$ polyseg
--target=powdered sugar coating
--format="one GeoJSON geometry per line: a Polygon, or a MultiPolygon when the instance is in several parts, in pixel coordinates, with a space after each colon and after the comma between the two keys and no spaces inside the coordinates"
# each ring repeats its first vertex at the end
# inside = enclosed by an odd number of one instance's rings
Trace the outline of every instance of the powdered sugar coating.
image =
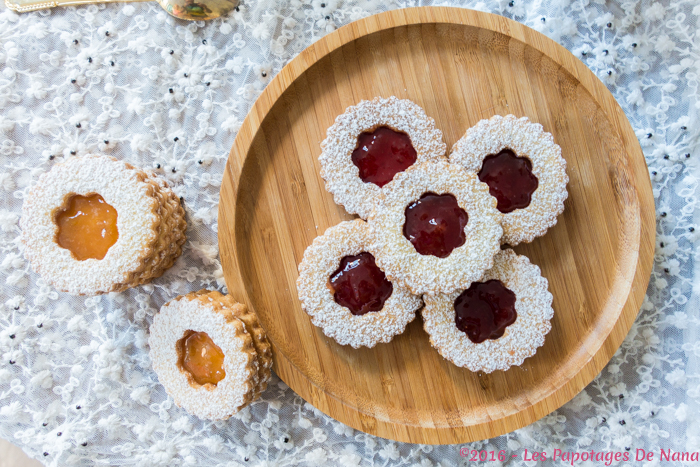
{"type": "Polygon", "coordinates": [[[487,185],[479,181],[475,174],[466,171],[460,166],[443,161],[419,163],[399,174],[384,187],[382,196],[378,199],[375,210],[368,220],[377,253],[376,262],[383,269],[390,280],[403,284],[415,294],[449,293],[459,288],[466,288],[492,266],[493,256],[499,251],[502,232],[501,214],[496,208],[497,200],[489,195],[487,185]],[[455,196],[460,207],[466,211],[469,217],[465,230],[466,240],[463,245],[455,249],[445,258],[420,254],[403,234],[406,207],[427,192],[442,194],[448,193],[455,196]]]}
{"type": "Polygon", "coordinates": [[[180,247],[184,241],[184,213],[177,199],[165,182],[112,157],[93,155],[74,157],[56,165],[48,172],[41,175],[36,185],[31,188],[23,204],[21,224],[24,253],[34,269],[57,289],[73,294],[90,295],[123,290],[159,276],[181,252],[180,247]],[[59,246],[55,240],[58,229],[55,219],[56,214],[73,194],[88,195],[94,193],[100,194],[117,212],[118,239],[109,249],[102,260],[88,259],[81,261],[75,259],[70,251],[59,246]]]}
{"type": "Polygon", "coordinates": [[[341,345],[350,345],[355,348],[365,346],[370,348],[381,342],[389,342],[394,336],[402,333],[407,325],[415,318],[415,314],[422,304],[420,297],[411,294],[406,288],[394,282],[392,293],[385,302],[382,310],[361,315],[353,315],[350,310],[336,303],[329,287],[329,278],[338,267],[343,257],[368,252],[376,257],[369,235],[369,229],[365,221],[358,220],[346,221],[328,229],[307,248],[302,261],[299,266],[299,276],[297,282],[297,288],[302,307],[311,317],[313,324],[321,328],[326,335],[334,339],[341,345]]]}
{"type": "Polygon", "coordinates": [[[464,290],[458,290],[450,294],[443,294],[432,296],[424,296],[425,306],[422,312],[425,331],[429,334],[431,345],[437,349],[442,356],[460,367],[465,367],[474,372],[481,371],[489,374],[495,370],[506,370],[514,365],[521,365],[525,359],[535,354],[536,350],[544,344],[545,335],[552,329],[550,321],[553,316],[552,295],[548,290],[548,280],[541,276],[539,267],[531,263],[527,257],[518,255],[511,249],[506,249],[495,255],[493,268],[487,271],[480,281],[484,282],[494,279],[499,280],[516,295],[515,307],[517,314],[516,322],[506,328],[503,336],[494,340],[489,339],[477,344],[471,341],[465,332],[461,331],[456,327],[454,301],[464,290]]]}
{"type": "Polygon", "coordinates": [[[552,135],[544,131],[542,125],[530,122],[527,117],[518,118],[513,115],[500,116],[496,115],[487,120],[482,120],[473,127],[453,146],[450,156],[450,162],[461,165],[469,171],[477,173],[481,170],[484,158],[491,154],[495,154],[506,148],[513,150],[520,157],[526,157],[531,161],[533,174],[537,177],[539,185],[533,194],[529,206],[503,215],[502,225],[504,232],[502,241],[513,246],[523,242],[529,243],[535,238],[542,235],[557,222],[557,216],[564,211],[564,202],[568,196],[566,185],[569,180],[566,170],[566,162],[562,156],[560,146],[555,143],[552,135]]]}
{"type": "Polygon", "coordinates": [[[374,202],[383,189],[372,183],[365,183],[359,176],[359,168],[353,164],[351,157],[357,146],[358,136],[363,132],[372,130],[380,126],[386,126],[408,135],[417,154],[416,163],[441,159],[445,157],[446,148],[441,131],[435,127],[435,121],[426,115],[424,110],[412,101],[392,96],[386,99],[377,97],[371,101],[362,101],[356,105],[348,107],[345,112],[337,117],[334,124],[328,129],[326,138],[321,144],[322,152],[319,158],[321,169],[320,175],[325,181],[326,190],[332,194],[336,203],[343,206],[348,213],[357,214],[365,220],[370,214],[374,202]]]}
{"type": "Polygon", "coordinates": [[[152,365],[160,382],[176,404],[191,414],[205,419],[218,420],[229,418],[252,401],[257,382],[258,368],[252,338],[248,333],[244,324],[219,302],[208,296],[199,296],[196,292],[177,298],[165,304],[155,317],[150,329],[149,343],[152,365]],[[176,344],[188,330],[206,333],[223,352],[225,377],[215,385],[210,384],[200,385],[193,381],[192,375],[178,365],[179,356],[176,344]]]}
{"type": "Polygon", "coordinates": [[[256,399],[266,388],[271,376],[271,370],[273,362],[271,346],[265,332],[261,326],[257,316],[244,305],[236,302],[230,295],[224,295],[217,291],[211,291],[204,289],[195,293],[199,296],[205,295],[207,299],[214,301],[218,301],[221,306],[230,311],[232,315],[241,321],[245,326],[246,330],[252,339],[253,346],[256,352],[256,358],[258,369],[257,378],[252,399],[256,399]]]}

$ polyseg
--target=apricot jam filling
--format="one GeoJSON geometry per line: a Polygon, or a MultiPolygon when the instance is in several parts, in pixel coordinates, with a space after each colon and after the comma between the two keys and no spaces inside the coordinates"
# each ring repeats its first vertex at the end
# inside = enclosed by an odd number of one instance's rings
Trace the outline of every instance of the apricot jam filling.
{"type": "Polygon", "coordinates": [[[404,133],[395,131],[388,127],[379,127],[373,131],[361,133],[358,137],[357,147],[353,152],[351,158],[354,165],[358,167],[361,180],[366,183],[373,183],[381,188],[390,181],[396,174],[405,170],[416,162],[417,154],[408,135],[404,133]]]}
{"type": "Polygon", "coordinates": [[[107,204],[99,194],[93,194],[86,196],[74,195],[69,198],[64,208],[57,213],[56,220],[58,231],[56,240],[59,246],[69,250],[75,258],[81,261],[91,258],[100,260],[104,258],[108,250],[118,239],[117,219],[118,213],[111,205],[107,204]]]}
{"type": "Polygon", "coordinates": [[[206,333],[187,330],[184,335],[177,343],[178,362],[179,366],[191,374],[195,382],[201,385],[208,384],[215,385],[225,377],[225,371],[223,367],[224,361],[224,354],[219,346],[218,347],[206,333]]]}
{"type": "Polygon", "coordinates": [[[451,194],[424,193],[419,199],[408,206],[405,211],[405,223],[403,229],[403,234],[413,245],[417,252],[423,255],[431,255],[441,258],[447,257],[456,248],[464,244],[466,240],[464,229],[468,221],[468,215],[458,204],[457,199],[451,194]]]}
{"type": "Polygon", "coordinates": [[[470,287],[457,297],[454,303],[456,325],[459,330],[465,332],[470,340],[475,343],[480,343],[488,339],[497,339],[503,336],[506,328],[515,322],[517,315],[515,308],[516,297],[514,292],[507,288],[498,280],[491,280],[484,282],[474,282],[470,287]]]}
{"type": "Polygon", "coordinates": [[[369,312],[381,311],[385,302],[393,292],[393,284],[386,279],[385,273],[375,264],[374,256],[367,252],[363,252],[358,255],[343,257],[340,262],[340,267],[330,276],[329,281],[336,303],[349,309],[353,315],[363,315],[369,312]]]}
{"type": "Polygon", "coordinates": [[[518,157],[511,149],[503,149],[497,154],[488,155],[484,160],[481,169],[478,174],[480,180],[488,185],[490,194],[497,199],[497,207],[500,212],[506,213],[525,208],[530,204],[532,195],[538,186],[538,179],[532,172],[532,164],[530,160],[524,157],[518,157]]]}

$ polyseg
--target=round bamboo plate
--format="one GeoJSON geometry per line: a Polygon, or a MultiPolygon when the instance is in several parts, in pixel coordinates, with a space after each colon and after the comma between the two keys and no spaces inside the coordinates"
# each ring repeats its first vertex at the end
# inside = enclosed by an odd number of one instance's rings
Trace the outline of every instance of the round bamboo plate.
{"type": "Polygon", "coordinates": [[[299,395],[326,414],[364,432],[400,441],[433,444],[461,443],[497,436],[531,423],[563,405],[585,387],[603,368],[624,339],[640,308],[651,272],[655,234],[655,213],[650,180],[640,146],[626,117],[608,90],[591,71],[565,49],[534,30],[500,16],[458,8],[424,7],[385,12],[350,24],[314,43],[286,66],[266,88],[246,118],[233,145],[223,179],[219,211],[219,242],[226,281],[230,294],[256,311],[273,344],[276,373],[299,395]],[[337,115],[362,99],[391,95],[411,99],[423,107],[443,132],[449,149],[472,125],[495,114],[527,116],[553,134],[568,164],[569,198],[556,226],[532,243],[515,248],[540,267],[554,297],[555,316],[544,346],[521,366],[487,375],[456,367],[431,348],[420,317],[390,343],[358,350],[341,346],[314,327],[300,307],[296,292],[297,267],[307,246],[329,227],[351,218],[325,190],[318,161],[320,143],[337,115]]]}

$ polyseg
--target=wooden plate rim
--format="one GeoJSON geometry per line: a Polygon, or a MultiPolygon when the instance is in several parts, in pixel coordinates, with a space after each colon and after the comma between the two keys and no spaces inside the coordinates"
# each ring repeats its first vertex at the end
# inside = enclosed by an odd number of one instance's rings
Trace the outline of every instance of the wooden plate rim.
{"type": "MultiPolygon", "coordinates": [[[[638,243],[630,247],[637,252],[634,275],[621,285],[618,278],[611,289],[627,288],[626,303],[605,304],[617,308],[618,319],[601,345],[578,372],[544,398],[517,412],[488,422],[457,428],[431,428],[377,420],[327,393],[313,383],[273,345],[275,359],[274,370],[295,392],[327,415],[354,428],[374,435],[399,441],[429,444],[455,444],[495,437],[529,424],[557,409],[581,391],[604,367],[621,344],[633,323],[645,294],[652,267],[655,238],[655,206],[648,174],[640,180],[638,167],[623,167],[636,190],[634,203],[637,207],[638,243]],[[323,407],[312,402],[325,395],[323,407]],[[371,423],[357,423],[370,418],[371,423]]],[[[353,22],[327,35],[308,47],[284,67],[263,91],[244,120],[233,144],[226,166],[220,193],[220,200],[235,199],[246,158],[255,137],[269,111],[290,85],[319,60],[346,44],[366,35],[399,27],[422,24],[454,24],[481,28],[511,37],[535,49],[562,67],[579,81],[596,103],[615,124],[626,151],[626,159],[646,164],[635,133],[619,105],[610,92],[591,70],[562,46],[540,33],[520,23],[498,15],[456,7],[415,7],[384,12],[353,22]],[[560,56],[551,55],[547,49],[555,49],[560,56]]],[[[225,211],[221,202],[218,210],[220,255],[228,291],[235,299],[253,308],[243,283],[234,236],[236,228],[237,205],[233,203],[225,211]]]]}

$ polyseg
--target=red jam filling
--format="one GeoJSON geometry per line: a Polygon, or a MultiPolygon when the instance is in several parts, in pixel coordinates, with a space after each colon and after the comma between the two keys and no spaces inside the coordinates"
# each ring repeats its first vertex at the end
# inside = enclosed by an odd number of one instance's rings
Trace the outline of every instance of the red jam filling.
{"type": "Polygon", "coordinates": [[[475,282],[466,290],[458,296],[454,303],[456,314],[455,321],[458,329],[466,333],[470,340],[475,343],[480,343],[488,339],[497,339],[504,335],[506,327],[514,323],[517,317],[515,306],[516,298],[515,293],[508,289],[498,280],[490,280],[486,282],[475,282]]]}
{"type": "Polygon", "coordinates": [[[395,131],[387,127],[380,127],[372,132],[364,132],[359,135],[357,146],[351,156],[353,164],[358,167],[362,181],[366,183],[373,183],[381,188],[394,178],[395,174],[403,171],[416,162],[417,154],[407,134],[395,131]]]}
{"type": "Polygon", "coordinates": [[[489,185],[489,193],[496,198],[498,210],[503,213],[508,213],[518,209],[526,208],[531,203],[531,196],[538,187],[538,179],[532,172],[532,164],[530,160],[524,157],[518,157],[511,149],[504,149],[497,154],[488,155],[484,160],[482,167],[478,174],[479,180],[489,185]]]}
{"type": "Polygon", "coordinates": [[[408,206],[405,211],[405,223],[403,229],[404,236],[411,242],[418,253],[425,255],[431,255],[441,258],[447,257],[456,248],[464,244],[466,240],[464,229],[468,221],[468,215],[458,204],[456,198],[450,194],[425,193],[419,199],[408,206]]]}
{"type": "Polygon", "coordinates": [[[358,255],[343,257],[340,262],[340,266],[330,277],[330,284],[336,303],[349,309],[353,315],[363,315],[369,312],[381,311],[385,302],[393,292],[393,284],[387,280],[383,271],[376,266],[374,256],[367,252],[363,252],[358,255]]]}

